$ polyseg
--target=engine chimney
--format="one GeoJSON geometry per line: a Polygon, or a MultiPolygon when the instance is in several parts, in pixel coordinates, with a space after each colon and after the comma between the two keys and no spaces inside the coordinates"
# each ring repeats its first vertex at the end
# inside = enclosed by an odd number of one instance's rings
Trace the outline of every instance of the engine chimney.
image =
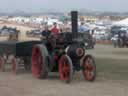
{"type": "Polygon", "coordinates": [[[71,16],[72,28],[72,34],[74,39],[76,39],[78,35],[78,12],[77,11],[73,11],[71,12],[71,16]]]}

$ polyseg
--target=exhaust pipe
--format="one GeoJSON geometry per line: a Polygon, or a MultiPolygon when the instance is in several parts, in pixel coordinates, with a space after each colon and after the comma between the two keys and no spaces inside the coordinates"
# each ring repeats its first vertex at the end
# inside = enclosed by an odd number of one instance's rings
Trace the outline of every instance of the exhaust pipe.
{"type": "Polygon", "coordinates": [[[73,11],[71,12],[71,16],[72,28],[72,33],[73,39],[77,39],[78,35],[78,12],[77,11],[73,11]]]}

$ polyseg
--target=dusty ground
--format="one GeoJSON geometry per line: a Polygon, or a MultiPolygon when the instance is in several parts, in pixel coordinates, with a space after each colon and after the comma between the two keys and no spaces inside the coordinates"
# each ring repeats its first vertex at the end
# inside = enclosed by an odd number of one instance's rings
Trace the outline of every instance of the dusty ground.
{"type": "MultiPolygon", "coordinates": [[[[81,73],[80,72],[75,74],[73,81],[72,80],[71,84],[66,84],[63,82],[59,80],[58,74],[55,74],[51,73],[48,79],[44,80],[39,80],[34,78],[31,74],[31,73],[24,72],[20,74],[16,75],[15,75],[10,72],[0,72],[0,96],[128,96],[128,49],[124,48],[125,49],[115,48],[111,47],[113,46],[107,45],[97,45],[95,49],[93,50],[89,50],[86,52],[91,54],[95,57],[97,68],[97,77],[94,83],[93,81],[92,83],[84,80],[81,73]]],[[[33,38],[28,38],[25,35],[25,31],[27,30],[31,30],[31,28],[19,26],[16,26],[18,29],[22,30],[22,33],[20,39],[21,41],[32,40],[33,38]]],[[[1,40],[7,39],[4,37],[0,37],[1,40]]],[[[15,25],[9,25],[8,23],[8,26],[13,26],[15,25]]],[[[35,39],[37,39],[38,38],[34,38],[35,39]]]]}
{"type": "Polygon", "coordinates": [[[18,75],[15,75],[10,72],[4,72],[6,73],[0,72],[0,96],[128,96],[128,53],[128,49],[115,49],[111,46],[107,45],[97,45],[95,49],[96,50],[88,50],[87,53],[91,53],[95,56],[97,67],[97,77],[95,82],[91,82],[93,83],[84,80],[81,73],[76,73],[72,82],[70,83],[72,84],[66,84],[63,82],[59,80],[58,74],[50,74],[49,79],[44,80],[40,80],[33,78],[33,76],[29,73],[22,73],[18,75]]]}

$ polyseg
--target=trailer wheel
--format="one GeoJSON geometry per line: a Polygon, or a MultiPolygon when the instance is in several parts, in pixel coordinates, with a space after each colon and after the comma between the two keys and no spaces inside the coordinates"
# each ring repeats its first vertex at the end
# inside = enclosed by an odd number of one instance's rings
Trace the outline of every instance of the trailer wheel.
{"type": "Polygon", "coordinates": [[[67,82],[65,83],[70,83],[72,79],[73,75],[73,65],[71,60],[69,56],[65,55],[64,55],[60,58],[59,63],[59,72],[60,78],[61,80],[67,82]]]}
{"type": "Polygon", "coordinates": [[[90,81],[94,81],[96,77],[96,67],[94,59],[91,55],[86,55],[83,59],[82,65],[83,69],[82,68],[83,75],[85,79],[86,80],[90,81]]]}
{"type": "Polygon", "coordinates": [[[12,65],[12,72],[16,74],[18,71],[18,62],[16,57],[12,57],[11,61],[12,65]]]}
{"type": "Polygon", "coordinates": [[[4,66],[5,62],[3,57],[1,55],[0,58],[0,71],[4,72],[2,71],[4,71],[4,66]]]}
{"type": "Polygon", "coordinates": [[[32,73],[34,77],[39,78],[46,78],[48,76],[48,72],[46,68],[45,61],[46,56],[47,52],[45,51],[47,51],[45,46],[41,45],[37,45],[33,47],[32,52],[32,73]]]}

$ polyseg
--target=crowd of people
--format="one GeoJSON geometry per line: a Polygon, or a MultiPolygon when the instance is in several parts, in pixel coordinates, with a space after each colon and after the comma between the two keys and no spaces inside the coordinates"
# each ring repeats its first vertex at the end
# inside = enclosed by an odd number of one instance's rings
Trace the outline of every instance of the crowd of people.
{"type": "Polygon", "coordinates": [[[111,39],[114,45],[114,47],[118,47],[116,46],[120,47],[124,47],[127,46],[128,48],[128,32],[126,31],[127,32],[123,31],[125,32],[118,32],[118,34],[115,34],[113,38],[111,39]]]}

